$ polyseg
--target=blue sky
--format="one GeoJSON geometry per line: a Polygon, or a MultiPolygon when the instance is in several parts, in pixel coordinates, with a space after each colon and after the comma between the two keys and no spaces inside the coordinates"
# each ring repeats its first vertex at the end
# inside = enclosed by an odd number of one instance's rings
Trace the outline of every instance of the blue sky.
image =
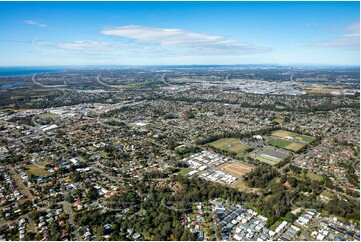
{"type": "Polygon", "coordinates": [[[360,2],[0,2],[0,66],[78,65],[154,65],[203,64],[281,64],[336,65],[360,65],[360,43],[360,2]]]}

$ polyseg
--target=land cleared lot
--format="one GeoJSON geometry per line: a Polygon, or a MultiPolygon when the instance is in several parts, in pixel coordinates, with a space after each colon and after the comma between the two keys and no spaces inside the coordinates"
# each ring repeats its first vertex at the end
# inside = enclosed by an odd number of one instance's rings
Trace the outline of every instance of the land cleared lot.
{"type": "Polygon", "coordinates": [[[311,89],[306,89],[306,91],[310,94],[328,94],[332,92],[342,91],[340,89],[324,88],[309,88],[311,89]]]}
{"type": "Polygon", "coordinates": [[[271,133],[273,134],[271,135],[282,138],[289,137],[290,137],[296,140],[303,141],[309,143],[313,142],[315,139],[314,137],[300,134],[288,131],[282,130],[278,130],[271,133]]]}
{"type": "Polygon", "coordinates": [[[269,144],[276,147],[281,148],[287,149],[295,152],[299,150],[305,146],[305,144],[303,143],[298,143],[287,140],[281,139],[273,139],[268,142],[268,144],[269,144]]]}
{"type": "Polygon", "coordinates": [[[254,168],[250,166],[240,162],[235,162],[233,163],[224,163],[217,167],[217,169],[226,173],[234,176],[239,177],[243,176],[243,175],[248,173],[254,168]]]}
{"type": "Polygon", "coordinates": [[[245,181],[239,181],[234,183],[233,182],[232,187],[233,187],[241,191],[245,191],[248,192],[252,191],[255,192],[261,191],[261,189],[259,188],[251,188],[247,185],[245,181]]]}
{"type": "Polygon", "coordinates": [[[55,118],[59,117],[59,115],[51,113],[46,113],[38,115],[43,118],[55,118]]]}
{"type": "Polygon", "coordinates": [[[245,150],[250,147],[247,147],[247,146],[240,143],[241,142],[240,139],[236,138],[223,138],[207,144],[218,149],[225,150],[231,152],[233,152],[237,154],[237,157],[243,157],[245,150]]]}

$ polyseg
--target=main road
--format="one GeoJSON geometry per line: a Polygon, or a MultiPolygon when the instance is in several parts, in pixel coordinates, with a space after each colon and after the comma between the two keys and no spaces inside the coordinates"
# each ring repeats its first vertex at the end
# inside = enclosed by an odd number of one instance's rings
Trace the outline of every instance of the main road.
{"type": "Polygon", "coordinates": [[[42,87],[49,88],[54,88],[67,87],[67,85],[45,85],[36,81],[35,78],[35,76],[38,74],[34,74],[32,77],[32,81],[36,84],[42,87]]]}

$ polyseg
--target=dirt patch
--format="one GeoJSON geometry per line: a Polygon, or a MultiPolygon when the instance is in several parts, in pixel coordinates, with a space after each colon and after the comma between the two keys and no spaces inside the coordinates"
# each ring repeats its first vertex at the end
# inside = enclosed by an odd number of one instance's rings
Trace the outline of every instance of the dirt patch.
{"type": "Polygon", "coordinates": [[[217,169],[227,173],[228,174],[238,177],[240,177],[250,172],[253,168],[254,167],[252,167],[240,162],[235,162],[233,163],[224,163],[217,167],[217,169]]]}

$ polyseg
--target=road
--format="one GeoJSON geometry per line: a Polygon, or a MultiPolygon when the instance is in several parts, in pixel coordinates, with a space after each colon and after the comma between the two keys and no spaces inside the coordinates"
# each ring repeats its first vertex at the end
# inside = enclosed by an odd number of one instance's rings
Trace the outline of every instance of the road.
{"type": "Polygon", "coordinates": [[[64,207],[64,211],[69,215],[69,222],[72,227],[75,228],[73,234],[74,232],[75,238],[76,236],[76,241],[81,241],[81,238],[78,232],[74,219],[71,207],[69,203],[65,201],[63,203],[64,207]]]}
{"type": "Polygon", "coordinates": [[[110,180],[115,182],[119,184],[118,177],[111,176],[107,174],[102,170],[95,166],[100,164],[99,163],[98,161],[97,163],[96,163],[91,166],[94,170],[98,172],[103,176],[109,179],[110,180]]]}
{"type": "Polygon", "coordinates": [[[115,86],[107,84],[101,81],[100,78],[101,74],[97,76],[96,79],[98,83],[104,86],[111,88],[115,88],[115,86]]]}
{"type": "Polygon", "coordinates": [[[293,77],[295,74],[292,74],[290,78],[290,79],[293,83],[293,80],[294,82],[293,77]]]}
{"type": "MultiPolygon", "coordinates": [[[[61,144],[55,140],[51,137],[47,135],[44,131],[39,128],[36,127],[37,126],[41,126],[40,124],[35,121],[35,116],[33,116],[32,119],[32,123],[33,123],[35,127],[30,126],[24,125],[25,126],[31,129],[34,129],[41,133],[43,136],[53,141],[56,145],[65,149],[68,150],[68,147],[67,147],[62,144],[61,144]]],[[[72,138],[67,135],[66,133],[66,136],[70,139],[68,140],[72,140],[72,138]]]]}
{"type": "Polygon", "coordinates": [[[35,76],[38,74],[34,74],[32,77],[32,81],[36,84],[42,87],[49,88],[56,88],[63,87],[67,87],[67,85],[45,85],[36,81],[35,78],[35,76]]]}
{"type": "MultiPolygon", "coordinates": [[[[51,137],[49,136],[43,131],[42,130],[35,127],[33,127],[29,125],[22,124],[22,126],[23,126],[29,129],[34,130],[37,132],[41,133],[43,136],[51,140],[58,146],[67,150],[68,150],[68,147],[65,146],[59,143],[51,137]]],[[[1,119],[0,123],[11,124],[13,125],[14,123],[2,120],[1,119]]]]}
{"type": "MultiPolygon", "coordinates": [[[[216,230],[215,221],[217,218],[216,214],[213,214],[212,208],[210,206],[210,215],[212,222],[211,221],[212,232],[213,232],[212,234],[214,233],[214,236],[212,235],[212,239],[214,237],[216,237],[216,230]]],[[[218,239],[217,237],[216,239],[218,239]]]]}
{"type": "MultiPolygon", "coordinates": [[[[16,223],[21,219],[23,218],[28,219],[30,227],[30,230],[32,230],[32,232],[36,231],[36,226],[34,222],[34,221],[29,218],[28,213],[23,215],[22,215],[18,217],[15,219],[2,222],[0,222],[0,227],[5,227],[3,226],[11,224],[16,223]]],[[[44,211],[50,208],[48,207],[50,206],[47,206],[45,207],[35,209],[38,211],[44,211]]]]}
{"type": "Polygon", "coordinates": [[[18,187],[21,188],[23,195],[27,196],[32,202],[35,199],[33,195],[30,192],[23,182],[22,179],[18,173],[17,173],[12,165],[8,165],[6,166],[12,174],[13,177],[18,187]]]}
{"type": "Polygon", "coordinates": [[[171,84],[167,82],[166,82],[164,78],[166,74],[163,74],[161,80],[163,83],[170,86],[171,84]]]}
{"type": "Polygon", "coordinates": [[[178,209],[170,207],[164,204],[164,197],[161,202],[161,205],[165,207],[166,208],[167,208],[176,212],[183,212],[192,210],[192,208],[184,209],[178,209]]]}
{"type": "Polygon", "coordinates": [[[29,226],[30,230],[32,233],[36,233],[36,226],[35,222],[31,219],[29,217],[27,213],[25,216],[26,220],[27,219],[29,226]]]}
{"type": "Polygon", "coordinates": [[[308,241],[314,241],[315,239],[310,237],[309,234],[311,229],[312,229],[319,226],[321,218],[317,217],[313,220],[312,224],[308,225],[306,230],[303,230],[301,233],[302,236],[308,241]]]}

